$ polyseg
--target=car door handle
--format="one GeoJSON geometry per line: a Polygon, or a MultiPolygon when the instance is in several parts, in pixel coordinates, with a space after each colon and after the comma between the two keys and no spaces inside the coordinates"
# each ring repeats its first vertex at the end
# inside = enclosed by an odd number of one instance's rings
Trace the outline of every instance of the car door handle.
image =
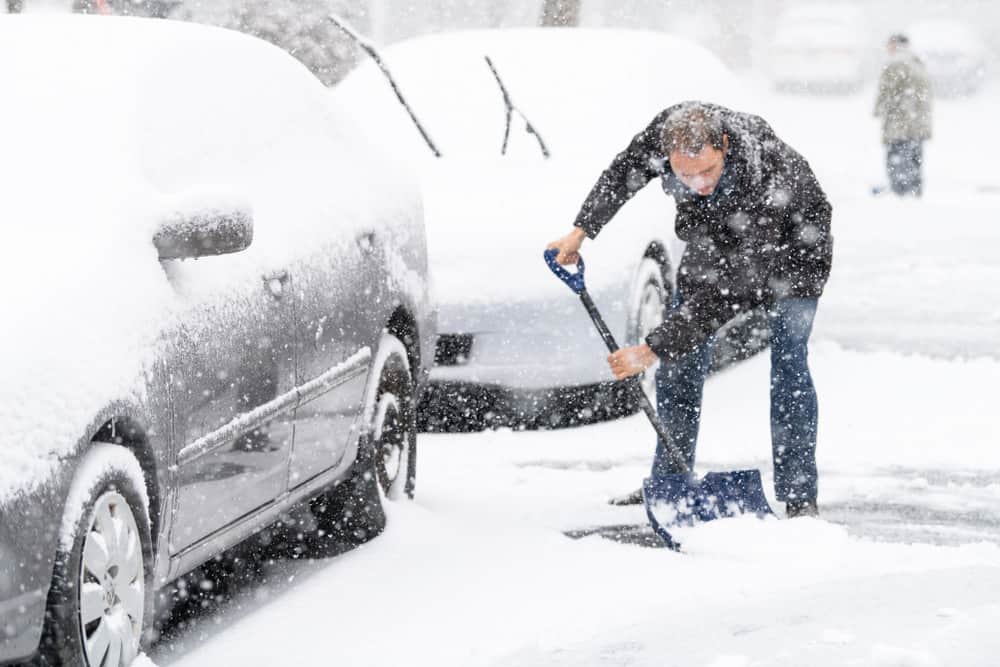
{"type": "Polygon", "coordinates": [[[289,273],[285,270],[280,270],[271,273],[262,275],[262,280],[266,287],[273,297],[278,298],[282,298],[287,283],[289,279],[289,273]]]}

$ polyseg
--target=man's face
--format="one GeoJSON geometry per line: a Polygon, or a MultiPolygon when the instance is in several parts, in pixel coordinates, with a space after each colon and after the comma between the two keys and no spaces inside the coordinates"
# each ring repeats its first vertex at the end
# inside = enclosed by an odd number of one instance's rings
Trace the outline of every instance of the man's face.
{"type": "Polygon", "coordinates": [[[723,146],[721,150],[708,145],[704,146],[700,152],[694,155],[680,151],[672,151],[668,156],[671,167],[676,177],[687,187],[701,196],[707,196],[713,193],[719,182],[723,171],[725,159],[725,153],[728,147],[728,137],[723,135],[723,146]]]}

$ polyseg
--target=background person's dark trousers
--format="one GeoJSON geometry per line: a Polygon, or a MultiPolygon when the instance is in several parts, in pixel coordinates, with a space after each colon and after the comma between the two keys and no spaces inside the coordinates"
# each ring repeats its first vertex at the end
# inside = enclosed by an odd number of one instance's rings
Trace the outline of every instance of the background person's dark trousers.
{"type": "Polygon", "coordinates": [[[918,196],[922,195],[922,142],[918,140],[895,141],[887,144],[887,171],[892,191],[898,195],[911,195],[918,196]]]}

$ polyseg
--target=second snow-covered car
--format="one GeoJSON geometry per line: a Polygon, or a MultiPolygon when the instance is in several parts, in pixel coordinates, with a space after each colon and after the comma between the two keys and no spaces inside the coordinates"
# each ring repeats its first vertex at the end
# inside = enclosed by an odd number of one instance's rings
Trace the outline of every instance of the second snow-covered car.
{"type": "MultiPolygon", "coordinates": [[[[519,29],[459,32],[421,37],[391,45],[380,57],[428,137],[426,141],[373,61],[361,65],[332,90],[334,99],[401,159],[422,169],[433,294],[439,309],[439,332],[429,390],[421,407],[422,424],[429,429],[464,428],[495,424],[566,425],[622,410],[622,390],[606,367],[606,351],[582,308],[542,262],[544,245],[569,229],[585,196],[608,163],[655,114],[676,101],[700,98],[741,107],[740,86],[714,55],[690,41],[653,32],[573,29],[519,29]]],[[[682,245],[673,234],[673,202],[652,186],[640,192],[594,242],[584,245],[590,290],[620,342],[634,342],[661,321],[664,304],[669,302],[682,245]]]]}
{"type": "Polygon", "coordinates": [[[427,296],[425,243],[418,188],[331,106],[324,86],[290,55],[259,40],[230,31],[161,20],[72,16],[0,16],[2,176],[0,265],[8,283],[0,302],[4,325],[0,338],[0,664],[36,656],[44,664],[126,665],[133,659],[151,623],[156,590],[292,511],[304,520],[306,546],[364,539],[382,529],[382,498],[412,494],[415,477],[415,402],[433,351],[433,319],[427,296]]]}
{"type": "Polygon", "coordinates": [[[910,40],[911,48],[923,60],[935,94],[945,98],[968,96],[978,91],[986,80],[988,50],[981,36],[973,26],[958,19],[927,19],[910,25],[905,33],[910,40]]]}
{"type": "Polygon", "coordinates": [[[797,93],[851,93],[861,88],[869,73],[873,43],[863,13],[856,7],[844,4],[790,4],[774,21],[774,34],[766,49],[766,70],[773,86],[779,90],[797,93]]]}

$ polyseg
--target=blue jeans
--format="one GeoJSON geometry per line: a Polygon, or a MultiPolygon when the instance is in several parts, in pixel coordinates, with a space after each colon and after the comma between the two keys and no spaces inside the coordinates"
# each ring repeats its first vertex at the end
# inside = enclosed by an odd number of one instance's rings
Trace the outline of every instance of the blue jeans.
{"type": "MultiPolygon", "coordinates": [[[[815,500],[817,496],[817,475],[815,455],[818,413],[816,393],[809,369],[807,346],[818,302],[818,298],[785,298],[769,308],[771,367],[771,434],[776,498],[783,502],[794,500],[815,500]]],[[[673,363],[662,363],[656,373],[657,406],[659,417],[687,461],[689,468],[693,469],[701,412],[704,381],[711,365],[714,337],[696,350],[673,363]]],[[[658,438],[652,471],[653,477],[676,472],[662,442],[658,438]]]]}
{"type": "Polygon", "coordinates": [[[923,158],[921,140],[905,140],[888,143],[886,161],[891,190],[898,195],[913,195],[920,196],[922,192],[922,177],[921,173],[923,158]]]}

